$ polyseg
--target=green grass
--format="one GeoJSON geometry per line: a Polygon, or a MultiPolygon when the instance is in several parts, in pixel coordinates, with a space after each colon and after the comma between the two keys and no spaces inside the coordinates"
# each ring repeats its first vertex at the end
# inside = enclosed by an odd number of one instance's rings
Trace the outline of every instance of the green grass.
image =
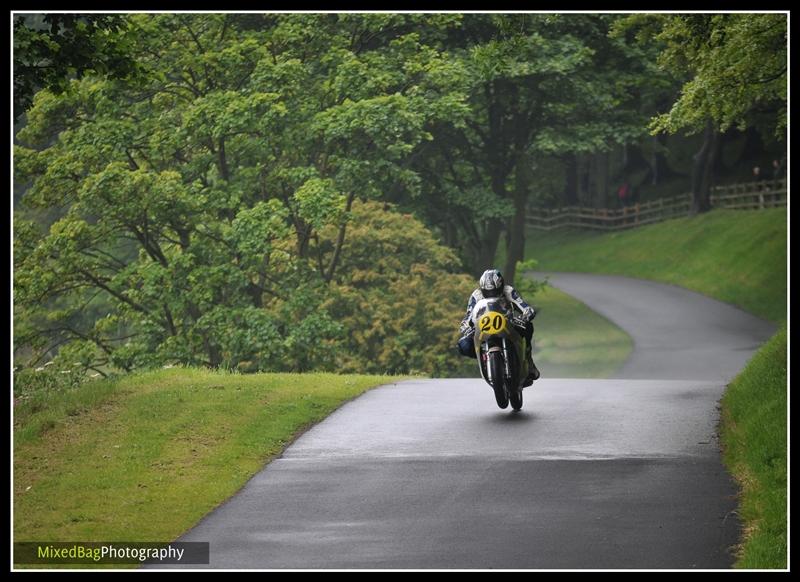
{"type": "Polygon", "coordinates": [[[533,302],[538,311],[534,324],[534,359],[543,377],[603,378],[611,376],[626,360],[634,346],[630,336],[609,321],[569,295],[549,285],[535,295],[533,302]]]}
{"type": "Polygon", "coordinates": [[[23,403],[15,411],[14,448],[14,536],[16,541],[167,541],[175,539],[239,488],[308,426],[322,419],[346,401],[375,386],[398,381],[389,376],[349,376],[329,374],[263,374],[243,375],[196,369],[178,368],[127,376],[115,381],[88,382],[72,392],[51,394],[47,402],[23,403]]]}
{"type": "Polygon", "coordinates": [[[616,233],[601,233],[586,231],[528,231],[525,258],[538,260],[540,270],[616,274],[654,280],[681,286],[737,306],[754,314],[777,323],[786,320],[787,266],[787,209],[769,209],[757,211],[717,210],[697,216],[672,220],[616,233]]]}
{"type": "Polygon", "coordinates": [[[752,569],[785,569],[787,564],[787,333],[785,327],[757,352],[745,368],[729,387],[723,399],[722,436],[725,463],[741,486],[739,513],[744,525],[744,537],[736,567],[752,569]]]}

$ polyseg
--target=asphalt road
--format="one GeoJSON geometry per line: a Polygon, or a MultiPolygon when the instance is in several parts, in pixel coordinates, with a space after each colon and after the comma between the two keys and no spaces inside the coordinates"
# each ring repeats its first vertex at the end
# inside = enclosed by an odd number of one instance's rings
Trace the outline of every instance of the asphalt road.
{"type": "MultiPolygon", "coordinates": [[[[730,550],[739,537],[734,485],[722,466],[717,436],[718,402],[728,382],[775,328],[739,310],[676,287],[618,277],[555,274],[550,281],[624,328],[634,338],[634,352],[614,379],[588,380],[543,378],[525,391],[525,407],[518,413],[497,409],[491,389],[480,379],[410,381],[375,389],[346,405],[297,440],[284,454],[261,471],[236,495],[205,518],[178,541],[209,541],[212,568],[315,569],[436,569],[729,568],[734,560],[730,550]]],[[[537,335],[546,333],[547,313],[536,318],[537,335]]]]}

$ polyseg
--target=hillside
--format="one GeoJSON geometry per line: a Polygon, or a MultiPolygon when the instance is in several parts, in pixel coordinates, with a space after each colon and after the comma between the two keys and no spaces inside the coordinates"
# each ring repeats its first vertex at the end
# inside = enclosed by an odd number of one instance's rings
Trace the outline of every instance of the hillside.
{"type": "Polygon", "coordinates": [[[615,274],[648,279],[681,286],[734,305],[773,322],[786,320],[787,274],[787,209],[771,209],[758,211],[717,210],[697,216],[678,219],[621,232],[601,233],[582,231],[528,231],[526,243],[526,259],[536,259],[540,270],[615,274]]]}

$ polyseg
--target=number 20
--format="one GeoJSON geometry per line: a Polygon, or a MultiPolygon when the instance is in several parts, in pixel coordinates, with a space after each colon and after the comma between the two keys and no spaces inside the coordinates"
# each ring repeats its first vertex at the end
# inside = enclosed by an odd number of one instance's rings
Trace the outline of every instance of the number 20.
{"type": "Polygon", "coordinates": [[[491,333],[497,333],[503,328],[504,318],[498,314],[493,317],[490,315],[486,315],[481,318],[480,323],[480,327],[481,331],[491,333]]]}

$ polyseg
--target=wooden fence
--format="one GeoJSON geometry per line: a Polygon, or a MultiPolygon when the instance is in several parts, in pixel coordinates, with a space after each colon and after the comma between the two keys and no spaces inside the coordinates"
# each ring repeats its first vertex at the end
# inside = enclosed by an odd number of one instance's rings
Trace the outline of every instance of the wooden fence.
{"type": "MultiPolygon", "coordinates": [[[[691,193],[617,209],[580,207],[575,206],[552,209],[538,208],[530,208],[527,213],[526,223],[529,227],[542,230],[552,230],[564,228],[571,228],[605,230],[620,230],[658,222],[688,215],[691,209],[691,193]]],[[[760,209],[787,206],[787,186],[785,180],[747,183],[742,183],[712,188],[710,201],[713,208],[743,209],[760,209]]]]}

